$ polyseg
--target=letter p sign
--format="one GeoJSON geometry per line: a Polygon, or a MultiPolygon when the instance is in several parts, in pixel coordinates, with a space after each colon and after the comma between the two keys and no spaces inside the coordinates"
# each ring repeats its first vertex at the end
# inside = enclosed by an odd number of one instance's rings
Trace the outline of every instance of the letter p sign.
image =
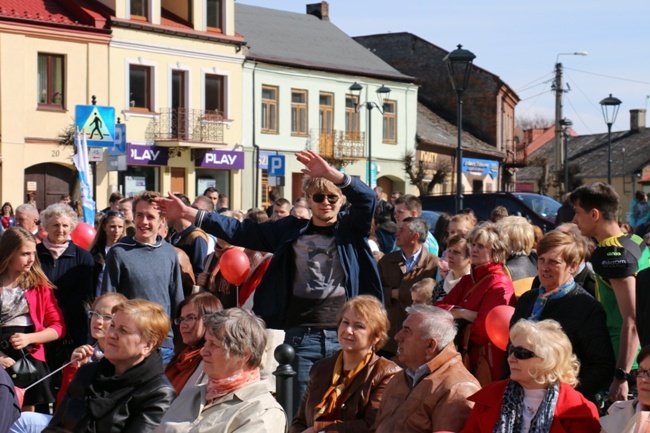
{"type": "Polygon", "coordinates": [[[285,176],[285,155],[269,155],[268,160],[268,176],[285,176]]]}

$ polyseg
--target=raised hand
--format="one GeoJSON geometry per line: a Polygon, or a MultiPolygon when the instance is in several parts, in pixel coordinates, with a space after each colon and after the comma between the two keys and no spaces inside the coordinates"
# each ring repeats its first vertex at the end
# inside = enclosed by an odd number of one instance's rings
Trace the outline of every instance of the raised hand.
{"type": "Polygon", "coordinates": [[[342,183],[344,179],[344,175],[340,172],[328,164],[324,159],[314,152],[310,150],[297,152],[295,155],[298,161],[305,165],[307,167],[301,170],[303,173],[312,177],[321,177],[331,181],[336,184],[342,183]]]}

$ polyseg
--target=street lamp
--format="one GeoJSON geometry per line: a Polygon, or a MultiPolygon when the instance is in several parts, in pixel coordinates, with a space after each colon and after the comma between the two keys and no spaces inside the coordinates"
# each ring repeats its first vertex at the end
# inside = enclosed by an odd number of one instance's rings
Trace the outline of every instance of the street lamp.
{"type": "Polygon", "coordinates": [[[357,113],[361,107],[365,107],[369,111],[368,116],[368,153],[367,182],[368,186],[372,187],[372,118],[372,111],[375,107],[383,116],[384,112],[384,101],[390,96],[391,89],[383,85],[376,90],[376,92],[379,104],[369,101],[362,103],[360,101],[363,88],[359,83],[355,82],[349,87],[349,90],[354,97],[355,113],[357,113]]]}
{"type": "Polygon", "coordinates": [[[449,53],[443,59],[447,64],[449,74],[453,88],[456,92],[457,96],[457,129],[458,135],[456,153],[456,213],[460,213],[463,208],[462,181],[462,115],[463,93],[467,87],[470,72],[473,60],[477,57],[473,53],[465,49],[459,44],[456,50],[449,53]]]}
{"type": "MultiPolygon", "coordinates": [[[[569,192],[569,181],[568,158],[568,147],[569,129],[572,125],[572,121],[566,118],[562,118],[559,122],[563,129],[564,141],[564,192],[565,194],[569,192]]],[[[561,201],[564,202],[564,200],[561,201]]]]}
{"type": "Polygon", "coordinates": [[[616,119],[620,105],[622,101],[611,94],[600,102],[604,119],[608,129],[608,155],[607,168],[608,184],[612,185],[611,168],[611,128],[616,119]]]}

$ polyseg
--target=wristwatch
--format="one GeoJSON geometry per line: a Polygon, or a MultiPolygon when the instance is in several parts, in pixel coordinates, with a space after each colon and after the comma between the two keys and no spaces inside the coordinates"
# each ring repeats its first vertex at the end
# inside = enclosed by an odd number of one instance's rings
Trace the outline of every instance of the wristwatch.
{"type": "Polygon", "coordinates": [[[615,378],[622,381],[627,380],[629,379],[630,375],[630,374],[623,369],[621,368],[617,368],[615,371],[615,378]]]}

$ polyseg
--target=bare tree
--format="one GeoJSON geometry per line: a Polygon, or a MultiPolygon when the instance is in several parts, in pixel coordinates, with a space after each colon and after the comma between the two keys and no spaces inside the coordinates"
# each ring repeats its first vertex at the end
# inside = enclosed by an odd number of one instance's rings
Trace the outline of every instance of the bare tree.
{"type": "Polygon", "coordinates": [[[413,151],[406,153],[403,157],[403,161],[405,170],[409,177],[411,184],[417,187],[421,196],[430,195],[437,184],[442,184],[447,177],[451,173],[452,169],[451,165],[446,161],[440,161],[433,163],[427,163],[421,160],[416,161],[413,151]],[[429,177],[432,172],[433,174],[430,181],[426,181],[425,178],[429,177]]]}
{"type": "Polygon", "coordinates": [[[544,129],[553,126],[555,122],[553,118],[549,118],[542,115],[538,113],[532,115],[527,117],[521,116],[516,118],[516,127],[523,130],[534,129],[544,129]]]}

